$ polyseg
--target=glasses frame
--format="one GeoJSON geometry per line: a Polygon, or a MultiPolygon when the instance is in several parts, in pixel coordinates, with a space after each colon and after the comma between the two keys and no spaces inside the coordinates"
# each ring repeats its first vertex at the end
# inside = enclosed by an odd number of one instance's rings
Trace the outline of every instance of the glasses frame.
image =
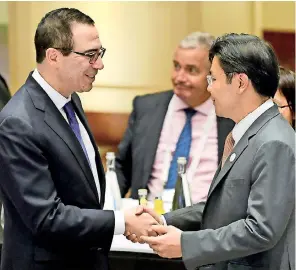
{"type": "Polygon", "coordinates": [[[212,75],[207,75],[206,77],[208,85],[209,86],[211,86],[213,82],[213,78],[212,75]]]}
{"type": "MultiPolygon", "coordinates": [[[[225,72],[227,79],[227,80],[230,84],[235,73],[236,74],[240,74],[236,72],[225,72]]],[[[213,76],[211,75],[207,75],[206,77],[208,85],[209,86],[211,86],[213,83],[213,76]]]]}
{"type": "Polygon", "coordinates": [[[290,108],[290,105],[289,104],[283,105],[279,105],[275,103],[274,103],[278,108],[282,109],[288,107],[290,108]]]}
{"type": "Polygon", "coordinates": [[[102,47],[99,50],[91,52],[80,52],[74,51],[70,49],[64,48],[55,48],[53,49],[66,51],[74,53],[78,55],[84,56],[89,58],[89,62],[90,64],[94,64],[100,56],[101,60],[102,59],[106,51],[106,48],[102,47]]]}

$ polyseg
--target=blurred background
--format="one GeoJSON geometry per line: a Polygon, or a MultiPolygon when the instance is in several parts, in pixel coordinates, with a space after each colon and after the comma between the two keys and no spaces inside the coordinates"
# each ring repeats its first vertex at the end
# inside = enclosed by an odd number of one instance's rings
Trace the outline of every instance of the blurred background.
{"type": "Polygon", "coordinates": [[[127,124],[129,114],[132,108],[132,101],[135,96],[160,91],[171,89],[170,75],[172,67],[172,54],[180,40],[192,31],[201,31],[208,32],[216,36],[229,32],[246,33],[254,34],[263,38],[272,44],[283,66],[295,70],[295,2],[273,2],[269,1],[259,2],[148,2],[24,2],[13,2],[1,1],[0,6],[0,72],[8,82],[12,95],[24,83],[29,73],[35,66],[34,35],[38,22],[48,11],[61,7],[75,7],[89,15],[95,20],[103,46],[107,48],[107,52],[103,60],[105,67],[97,76],[93,90],[89,93],[80,95],[89,121],[102,155],[109,151],[114,151],[122,136],[127,124]]]}

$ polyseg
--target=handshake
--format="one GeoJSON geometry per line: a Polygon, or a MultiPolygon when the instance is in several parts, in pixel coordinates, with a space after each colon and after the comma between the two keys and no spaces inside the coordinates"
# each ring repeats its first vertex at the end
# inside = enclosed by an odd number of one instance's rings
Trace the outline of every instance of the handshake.
{"type": "Polygon", "coordinates": [[[177,228],[172,226],[168,226],[164,225],[163,220],[160,215],[154,212],[153,209],[143,206],[139,206],[135,209],[131,209],[124,211],[125,225],[125,232],[124,234],[126,238],[134,243],[146,243],[160,256],[166,258],[178,258],[182,257],[181,244],[181,235],[182,231],[177,228]]]}
{"type": "Polygon", "coordinates": [[[154,231],[152,225],[163,225],[161,217],[157,214],[150,208],[142,206],[139,206],[135,209],[131,209],[124,212],[125,222],[125,231],[124,235],[125,235],[127,239],[135,243],[139,242],[140,243],[145,243],[145,241],[140,237],[145,236],[156,236],[158,235],[156,231],[154,231]]]}

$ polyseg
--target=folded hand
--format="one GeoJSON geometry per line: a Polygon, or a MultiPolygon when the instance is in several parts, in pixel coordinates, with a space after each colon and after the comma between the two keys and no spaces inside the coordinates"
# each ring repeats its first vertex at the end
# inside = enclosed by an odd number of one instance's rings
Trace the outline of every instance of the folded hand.
{"type": "Polygon", "coordinates": [[[127,210],[124,212],[125,220],[125,231],[124,235],[130,240],[134,242],[143,242],[138,240],[140,240],[140,236],[145,235],[145,236],[149,235],[148,231],[152,234],[150,235],[155,235],[155,234],[151,229],[151,225],[155,224],[159,224],[157,220],[149,214],[147,213],[143,213],[143,211],[140,215],[138,210],[137,212],[137,209],[129,209],[131,210],[127,210]]]}
{"type": "Polygon", "coordinates": [[[152,228],[158,236],[141,236],[141,239],[146,243],[148,243],[151,248],[160,256],[166,258],[177,258],[182,257],[181,242],[181,237],[182,231],[177,228],[173,226],[152,225],[151,230],[152,228]]]}

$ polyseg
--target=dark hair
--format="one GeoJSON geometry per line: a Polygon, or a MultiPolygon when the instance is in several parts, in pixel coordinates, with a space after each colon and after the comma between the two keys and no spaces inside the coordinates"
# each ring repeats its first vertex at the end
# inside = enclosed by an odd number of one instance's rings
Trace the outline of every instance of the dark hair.
{"type": "MultiPolygon", "coordinates": [[[[293,71],[283,68],[285,67],[280,67],[280,75],[279,86],[278,88],[280,92],[286,99],[290,109],[295,116],[295,74],[293,71]]],[[[294,130],[295,128],[295,122],[293,119],[292,123],[294,130]]]]}
{"type": "Polygon", "coordinates": [[[35,42],[36,55],[36,59],[37,63],[41,63],[44,59],[48,48],[64,48],[61,51],[65,56],[70,54],[70,52],[73,48],[73,43],[71,25],[74,21],[75,22],[83,24],[94,25],[94,21],[87,15],[76,9],[72,8],[61,8],[49,12],[42,18],[36,30],[34,42],[35,42]]]}
{"type": "Polygon", "coordinates": [[[279,67],[277,58],[274,51],[270,45],[256,36],[245,34],[238,34],[233,33],[229,34],[226,34],[216,39],[210,50],[209,58],[212,63],[214,56],[218,57],[221,67],[224,71],[227,77],[227,82],[231,83],[233,74],[238,73],[245,73],[251,81],[256,92],[262,96],[273,97],[277,91],[279,79],[279,67]]]}

